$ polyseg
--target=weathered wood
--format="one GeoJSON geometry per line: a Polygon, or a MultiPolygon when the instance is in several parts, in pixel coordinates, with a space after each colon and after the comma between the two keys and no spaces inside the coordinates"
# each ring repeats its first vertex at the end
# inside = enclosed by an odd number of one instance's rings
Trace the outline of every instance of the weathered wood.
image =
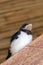
{"type": "Polygon", "coordinates": [[[19,52],[13,56],[3,63],[1,64],[0,65],[43,65],[43,35],[41,35],[41,36],[37,38],[37,39],[32,42],[30,42],[32,43],[28,45],[30,46],[27,46],[19,52]]]}

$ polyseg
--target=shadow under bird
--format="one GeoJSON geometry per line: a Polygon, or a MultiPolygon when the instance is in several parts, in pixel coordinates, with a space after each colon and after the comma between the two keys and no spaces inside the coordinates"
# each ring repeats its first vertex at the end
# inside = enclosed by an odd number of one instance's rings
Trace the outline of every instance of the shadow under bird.
{"type": "Polygon", "coordinates": [[[22,49],[32,41],[32,31],[31,33],[32,28],[32,24],[26,24],[26,23],[21,26],[21,27],[11,38],[10,46],[8,50],[8,54],[6,58],[7,59],[18,52],[22,49]]]}

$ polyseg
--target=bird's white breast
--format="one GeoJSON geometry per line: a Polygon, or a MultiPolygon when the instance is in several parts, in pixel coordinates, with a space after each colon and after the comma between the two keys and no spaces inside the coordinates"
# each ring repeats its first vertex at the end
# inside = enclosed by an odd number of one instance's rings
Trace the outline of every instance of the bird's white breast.
{"type": "Polygon", "coordinates": [[[21,33],[22,34],[18,35],[18,39],[15,40],[15,39],[12,41],[10,50],[13,56],[16,52],[17,52],[22,49],[32,41],[32,35],[27,35],[27,33],[21,31],[21,33]]]}

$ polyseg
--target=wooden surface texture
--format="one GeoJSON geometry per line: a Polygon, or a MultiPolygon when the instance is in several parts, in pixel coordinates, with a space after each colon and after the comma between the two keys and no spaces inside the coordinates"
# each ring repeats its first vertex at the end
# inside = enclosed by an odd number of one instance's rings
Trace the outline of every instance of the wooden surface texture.
{"type": "Polygon", "coordinates": [[[32,31],[33,35],[33,39],[34,39],[40,35],[43,34],[43,0],[0,0],[0,63],[4,61],[6,57],[8,48],[10,43],[11,36],[16,32],[23,23],[32,23],[33,25],[33,30],[32,31]]]}

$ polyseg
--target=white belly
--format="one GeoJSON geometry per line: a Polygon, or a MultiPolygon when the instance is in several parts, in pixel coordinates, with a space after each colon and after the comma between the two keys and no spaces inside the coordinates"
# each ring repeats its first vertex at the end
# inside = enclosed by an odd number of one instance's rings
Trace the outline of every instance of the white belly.
{"type": "Polygon", "coordinates": [[[28,35],[24,32],[21,31],[21,34],[17,36],[19,37],[19,38],[15,40],[13,40],[13,42],[11,44],[11,48],[10,48],[12,55],[13,55],[18,52],[18,51],[22,49],[32,41],[32,35],[28,35]]]}

